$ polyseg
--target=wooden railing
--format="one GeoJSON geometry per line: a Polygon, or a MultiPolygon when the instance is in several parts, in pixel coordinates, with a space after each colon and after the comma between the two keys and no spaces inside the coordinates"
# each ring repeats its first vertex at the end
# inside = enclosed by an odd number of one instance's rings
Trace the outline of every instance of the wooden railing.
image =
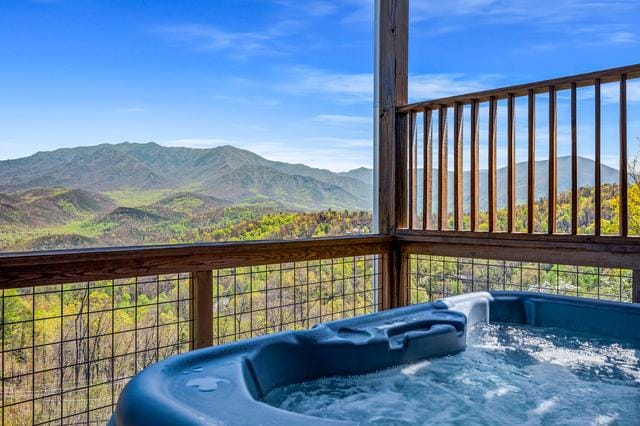
{"type": "Polygon", "coordinates": [[[53,422],[68,424],[104,423],[108,420],[121,389],[133,375],[150,364],[184,351],[285,330],[307,328],[320,322],[374,312],[388,307],[389,289],[386,272],[392,237],[371,235],[292,241],[267,241],[169,246],[70,250],[0,255],[0,287],[2,378],[0,393],[0,424],[11,424],[18,418],[22,424],[43,424],[53,422]]]}
{"type": "Polygon", "coordinates": [[[506,118],[507,174],[506,233],[516,233],[516,120],[525,120],[527,129],[527,171],[526,234],[540,233],[535,222],[536,196],[536,99],[544,93],[548,98],[548,149],[547,228],[541,231],[553,235],[558,234],[557,223],[558,93],[565,90],[570,97],[571,159],[571,225],[568,233],[578,236],[578,88],[589,88],[593,89],[593,103],[589,109],[594,113],[595,169],[595,224],[593,234],[598,236],[603,234],[601,226],[602,212],[602,84],[617,83],[618,99],[619,204],[617,222],[619,236],[625,237],[629,234],[628,187],[628,112],[627,81],[640,77],[640,64],[526,84],[398,106],[396,112],[398,166],[396,172],[399,195],[397,228],[443,231],[451,230],[476,232],[480,230],[480,108],[488,108],[487,136],[488,154],[487,174],[488,208],[481,213],[486,214],[486,231],[493,233],[498,231],[497,141],[499,112],[498,102],[506,99],[506,110],[502,119],[506,118]],[[468,228],[464,226],[463,184],[465,155],[469,155],[470,203],[468,211],[468,228]],[[453,212],[449,212],[449,170],[453,171],[453,212]],[[421,191],[422,215],[418,218],[418,172],[422,169],[421,191]],[[469,152],[465,154],[463,147],[463,130],[466,126],[470,132],[469,152]],[[517,99],[526,99],[527,109],[526,114],[516,114],[517,99]],[[453,138],[448,135],[450,110],[453,110],[453,138]],[[448,144],[453,139],[453,165],[448,164],[449,151],[448,144]],[[469,109],[470,124],[464,122],[465,108],[469,109]],[[438,157],[434,158],[434,144],[437,144],[438,157]],[[418,158],[418,145],[421,145],[422,158],[418,158]],[[437,141],[433,140],[433,131],[437,131],[437,141]],[[433,192],[437,189],[438,195],[434,202],[433,192]],[[432,175],[437,164],[437,177],[432,175]],[[423,138],[417,140],[419,132],[423,138]]]}

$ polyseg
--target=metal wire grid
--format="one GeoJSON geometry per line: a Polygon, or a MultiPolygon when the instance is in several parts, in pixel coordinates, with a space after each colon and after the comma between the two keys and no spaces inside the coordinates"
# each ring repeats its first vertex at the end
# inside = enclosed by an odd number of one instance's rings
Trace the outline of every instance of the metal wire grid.
{"type": "Polygon", "coordinates": [[[1,417],[3,425],[38,424],[103,424],[109,419],[120,392],[130,378],[149,364],[177,353],[188,351],[190,347],[191,300],[188,274],[169,275],[29,288],[17,290],[3,290],[1,307],[2,319],[2,361],[1,417]]]}
{"type": "Polygon", "coordinates": [[[376,270],[377,254],[315,261],[277,264],[214,270],[213,275],[213,305],[214,311],[213,344],[222,344],[256,336],[286,330],[306,329],[320,322],[341,319],[374,312],[378,310],[379,299],[376,284],[380,272],[376,270]]]}
{"type": "Polygon", "coordinates": [[[632,270],[564,265],[445,257],[413,254],[409,256],[410,302],[417,303],[436,300],[442,297],[476,291],[507,290],[526,291],[630,302],[632,298],[632,270]]]}

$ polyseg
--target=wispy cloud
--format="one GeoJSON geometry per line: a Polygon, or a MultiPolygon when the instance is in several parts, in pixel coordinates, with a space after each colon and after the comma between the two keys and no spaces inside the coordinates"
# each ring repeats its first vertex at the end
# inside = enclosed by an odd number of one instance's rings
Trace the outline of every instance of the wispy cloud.
{"type": "Polygon", "coordinates": [[[458,95],[480,91],[491,87],[495,87],[501,78],[497,75],[482,75],[471,77],[461,74],[420,74],[409,76],[409,93],[413,101],[435,99],[449,96],[458,95]]]}
{"type": "Polygon", "coordinates": [[[280,105],[281,101],[277,99],[273,99],[260,96],[251,97],[243,96],[219,95],[213,95],[211,98],[216,101],[232,104],[248,106],[257,106],[272,107],[280,105]]]}
{"type": "Polygon", "coordinates": [[[343,115],[331,114],[321,114],[313,117],[312,121],[321,123],[326,124],[342,126],[349,125],[355,125],[368,124],[372,123],[373,118],[364,116],[343,115]]]}
{"type": "Polygon", "coordinates": [[[637,35],[631,32],[625,31],[619,31],[611,34],[609,40],[614,43],[638,43],[637,35]]]}
{"type": "Polygon", "coordinates": [[[302,2],[298,0],[277,0],[276,3],[287,10],[291,13],[302,14],[309,16],[318,17],[327,16],[335,13],[339,10],[339,6],[335,1],[321,0],[306,0],[302,2]]]}
{"type": "Polygon", "coordinates": [[[373,102],[373,75],[370,73],[343,73],[321,70],[305,67],[299,67],[293,70],[292,75],[288,78],[286,82],[280,84],[278,88],[286,93],[294,95],[307,95],[311,94],[330,98],[339,103],[373,102]]]}
{"type": "Polygon", "coordinates": [[[470,28],[494,25],[512,25],[527,26],[536,30],[565,34],[565,38],[554,43],[546,43],[533,46],[536,50],[549,50],[569,46],[600,44],[621,44],[637,42],[636,28],[620,18],[640,9],[640,3],[634,0],[598,1],[570,0],[452,0],[444,2],[437,0],[419,0],[412,3],[411,10],[411,18],[413,23],[428,21],[429,25],[417,25],[415,34],[431,37],[451,31],[469,31],[470,28]]]}
{"type": "Polygon", "coordinates": [[[226,29],[216,25],[189,23],[160,26],[154,29],[155,33],[160,34],[168,43],[196,52],[227,52],[231,57],[242,59],[254,56],[277,55],[285,54],[288,50],[284,39],[300,23],[294,20],[282,20],[260,31],[237,31],[226,29]]]}
{"type": "MultiPolygon", "coordinates": [[[[327,97],[338,103],[373,102],[373,73],[340,73],[308,68],[298,68],[287,82],[280,85],[281,90],[294,95],[306,95],[311,94],[327,97]]],[[[409,76],[409,92],[413,100],[434,99],[442,97],[473,92],[492,87],[501,79],[496,75],[478,75],[471,77],[461,74],[417,74],[409,76]]]]}

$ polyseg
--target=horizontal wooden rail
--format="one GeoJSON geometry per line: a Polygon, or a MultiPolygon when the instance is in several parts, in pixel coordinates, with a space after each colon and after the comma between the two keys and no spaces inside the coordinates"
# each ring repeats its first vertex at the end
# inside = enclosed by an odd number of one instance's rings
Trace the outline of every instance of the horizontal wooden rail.
{"type": "Polygon", "coordinates": [[[515,234],[480,232],[399,231],[396,238],[403,254],[425,254],[441,256],[532,262],[613,268],[640,269],[640,239],[625,237],[603,237],[579,235],[515,234]]]}
{"type": "Polygon", "coordinates": [[[601,84],[619,81],[622,75],[626,75],[628,79],[640,78],[640,64],[614,68],[581,74],[510,86],[465,94],[407,104],[398,107],[396,111],[400,113],[415,112],[422,112],[425,108],[435,110],[442,106],[453,107],[458,103],[469,104],[473,101],[488,102],[493,98],[497,100],[508,99],[509,95],[520,96],[527,96],[531,90],[535,94],[547,93],[551,87],[560,90],[571,89],[573,82],[578,88],[593,85],[595,80],[599,79],[601,84]]]}
{"type": "Polygon", "coordinates": [[[392,237],[372,235],[324,238],[290,241],[258,241],[160,246],[69,250],[26,253],[11,253],[0,255],[0,288],[14,288],[124,278],[173,273],[199,271],[229,267],[237,267],[313,260],[373,254],[387,254],[392,237]]]}

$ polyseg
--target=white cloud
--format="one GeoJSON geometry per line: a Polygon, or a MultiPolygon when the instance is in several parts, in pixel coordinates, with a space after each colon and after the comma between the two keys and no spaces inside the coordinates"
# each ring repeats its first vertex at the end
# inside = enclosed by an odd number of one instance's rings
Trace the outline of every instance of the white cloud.
{"type": "Polygon", "coordinates": [[[637,43],[638,41],[636,34],[630,32],[624,31],[619,31],[611,34],[609,40],[614,43],[637,43]]]}
{"type": "Polygon", "coordinates": [[[214,100],[232,104],[241,105],[261,106],[270,107],[277,106],[281,104],[281,100],[275,99],[267,98],[259,96],[253,97],[236,96],[222,95],[213,95],[211,98],[214,100]]]}
{"type": "Polygon", "coordinates": [[[480,75],[475,78],[469,78],[462,74],[419,74],[419,75],[409,75],[409,95],[413,101],[437,99],[449,96],[471,93],[494,87],[496,87],[496,81],[498,81],[498,76],[492,75],[480,75]]]}
{"type": "MultiPolygon", "coordinates": [[[[618,84],[607,84],[603,85],[601,90],[602,100],[607,103],[618,103],[619,101],[620,89],[618,84]]],[[[640,83],[636,80],[629,80],[627,86],[627,101],[631,103],[640,102],[640,83]]]]}
{"type": "Polygon", "coordinates": [[[280,85],[280,89],[287,93],[294,95],[306,95],[311,94],[332,98],[335,102],[344,103],[373,102],[373,75],[370,73],[337,73],[305,67],[297,67],[293,72],[291,77],[284,83],[280,85]]]}
{"type": "Polygon", "coordinates": [[[286,44],[283,39],[292,33],[300,25],[296,20],[282,20],[260,31],[235,31],[222,28],[218,26],[190,23],[160,26],[153,31],[163,36],[170,43],[197,52],[225,52],[237,59],[243,59],[253,56],[278,55],[286,53],[287,49],[286,44]]]}
{"type": "MultiPolygon", "coordinates": [[[[369,73],[336,73],[322,70],[307,68],[298,68],[294,72],[292,77],[280,87],[285,92],[295,95],[306,95],[311,94],[328,97],[333,101],[339,103],[372,103],[374,95],[373,88],[373,74],[369,73]]],[[[409,94],[412,101],[431,99],[474,92],[495,86],[500,77],[493,75],[477,75],[472,78],[462,74],[417,74],[409,76],[409,94]]]]}
{"type": "Polygon", "coordinates": [[[312,119],[313,121],[325,124],[336,125],[340,126],[351,125],[372,124],[373,120],[373,117],[360,116],[344,115],[325,114],[321,114],[316,116],[312,119]]]}

